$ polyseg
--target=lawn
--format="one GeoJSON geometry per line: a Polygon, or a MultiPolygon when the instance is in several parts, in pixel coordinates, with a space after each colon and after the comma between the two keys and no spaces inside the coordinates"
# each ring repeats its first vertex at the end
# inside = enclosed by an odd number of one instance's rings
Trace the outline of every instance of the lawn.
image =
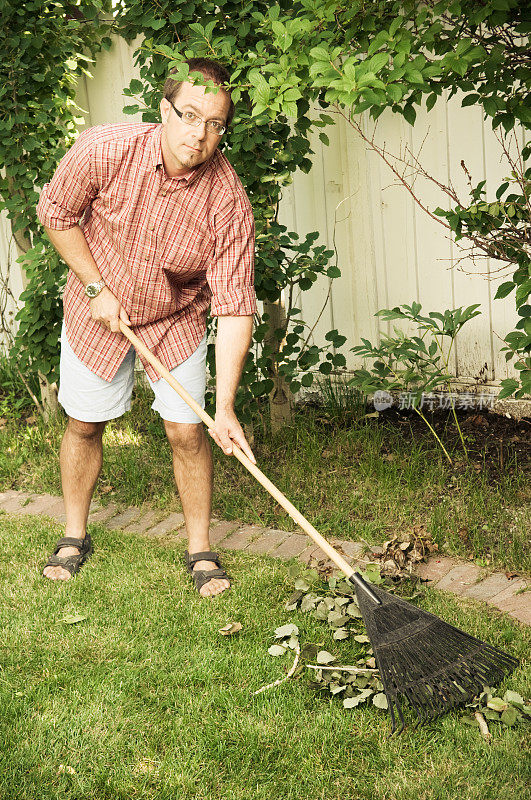
{"type": "MultiPolygon", "coordinates": [[[[492,725],[493,742],[489,745],[454,712],[427,727],[388,739],[389,723],[386,714],[369,705],[346,711],[339,700],[315,694],[301,678],[254,696],[251,692],[282,675],[285,663],[266,654],[275,626],[296,621],[302,641],[319,642],[349,664],[351,642],[332,642],[328,628],[309,615],[287,612],[283,605],[293,586],[285,562],[228,552],[223,560],[235,579],[232,591],[213,601],[202,600],[193,592],[181,560],[181,546],[93,527],[97,551],[72,583],[49,583],[40,578],[40,568],[60,528],[41,519],[18,519],[4,514],[0,516],[0,660],[0,740],[0,799],[11,800],[189,799],[262,800],[278,797],[295,800],[498,800],[509,792],[520,799],[529,796],[529,761],[524,758],[527,739],[525,726],[509,728],[492,725]],[[217,630],[232,620],[244,626],[236,637],[222,637],[217,630]],[[61,620],[76,613],[86,618],[75,625],[61,620]]],[[[476,635],[523,658],[529,647],[529,630],[472,601],[463,602],[428,589],[417,603],[476,635]]],[[[522,666],[503,685],[529,697],[530,685],[522,666]]]]}
{"type": "MultiPolygon", "coordinates": [[[[406,532],[413,528],[429,533],[442,551],[476,560],[481,565],[531,573],[531,551],[528,532],[531,528],[529,465],[529,421],[517,424],[489,413],[480,419],[488,428],[478,428],[463,417],[463,430],[470,453],[469,460],[464,457],[452,422],[444,419],[433,421],[455,460],[451,468],[432,436],[414,414],[385,413],[375,420],[357,406],[334,402],[323,408],[312,407],[296,410],[292,424],[275,437],[256,428],[254,451],[261,469],[323,534],[380,544],[397,532],[406,532]]],[[[121,506],[149,503],[167,511],[180,509],[170,468],[170,452],[158,417],[150,409],[150,393],[138,388],[131,413],[108,425],[105,434],[104,466],[96,494],[103,503],[111,501],[121,506]]],[[[10,488],[60,494],[58,454],[65,418],[48,425],[25,415],[4,413],[3,425],[0,429],[0,491],[10,488]]],[[[214,447],[215,467],[214,514],[220,518],[290,530],[296,525],[244,468],[214,447]]]]}

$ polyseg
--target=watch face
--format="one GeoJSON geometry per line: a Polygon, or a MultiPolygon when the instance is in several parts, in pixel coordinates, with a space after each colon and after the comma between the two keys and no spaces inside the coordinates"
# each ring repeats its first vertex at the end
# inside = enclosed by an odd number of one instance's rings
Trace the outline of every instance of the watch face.
{"type": "Polygon", "coordinates": [[[97,296],[100,292],[103,287],[98,283],[93,283],[87,285],[85,289],[85,293],[89,298],[93,298],[97,296]]]}

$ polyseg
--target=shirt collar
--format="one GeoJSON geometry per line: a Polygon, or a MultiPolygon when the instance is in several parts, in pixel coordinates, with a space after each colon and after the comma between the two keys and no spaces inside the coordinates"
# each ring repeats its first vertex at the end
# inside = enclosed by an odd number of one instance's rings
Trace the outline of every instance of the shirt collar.
{"type": "MultiPolygon", "coordinates": [[[[151,142],[151,149],[153,168],[156,169],[159,167],[164,170],[161,142],[162,132],[163,126],[159,122],[154,129],[151,142]]],[[[212,158],[181,176],[177,176],[172,178],[168,177],[169,180],[177,182],[182,181],[189,185],[199,178],[205,171],[209,167],[211,162],[215,156],[216,150],[212,158]]]]}

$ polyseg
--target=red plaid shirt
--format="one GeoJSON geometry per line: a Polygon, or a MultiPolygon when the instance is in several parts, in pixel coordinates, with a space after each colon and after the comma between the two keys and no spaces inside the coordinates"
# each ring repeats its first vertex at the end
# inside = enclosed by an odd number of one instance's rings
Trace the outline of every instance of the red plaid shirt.
{"type": "MultiPolygon", "coordinates": [[[[79,223],[104,281],[128,313],[134,331],[169,370],[193,354],[204,335],[208,306],[213,315],[251,315],[257,310],[254,288],[254,222],[250,203],[238,177],[226,158],[217,149],[210,160],[181,177],[167,177],[163,166],[160,124],[122,124],[98,126],[84,131],[59,164],[51,182],[44,186],[36,211],[43,226],[63,231],[79,223]]],[[[64,296],[65,323],[68,340],[79,359],[94,373],[111,381],[131,344],[125,338],[92,319],[82,283],[70,269],[64,296]]],[[[159,377],[149,364],[143,364],[152,380],[159,377]]]]}

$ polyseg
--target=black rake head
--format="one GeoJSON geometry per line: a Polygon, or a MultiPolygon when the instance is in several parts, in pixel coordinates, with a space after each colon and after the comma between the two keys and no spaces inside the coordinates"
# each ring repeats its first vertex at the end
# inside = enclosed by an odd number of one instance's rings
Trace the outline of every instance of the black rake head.
{"type": "Polygon", "coordinates": [[[485,685],[495,685],[517,666],[518,660],[504,652],[456,628],[437,617],[371,584],[371,589],[382,603],[377,606],[362,589],[356,588],[357,600],[369,635],[389,706],[393,733],[396,729],[395,708],[400,722],[399,733],[403,731],[405,724],[401,703],[406,700],[417,714],[416,726],[468,701],[481,692],[485,685]]]}

